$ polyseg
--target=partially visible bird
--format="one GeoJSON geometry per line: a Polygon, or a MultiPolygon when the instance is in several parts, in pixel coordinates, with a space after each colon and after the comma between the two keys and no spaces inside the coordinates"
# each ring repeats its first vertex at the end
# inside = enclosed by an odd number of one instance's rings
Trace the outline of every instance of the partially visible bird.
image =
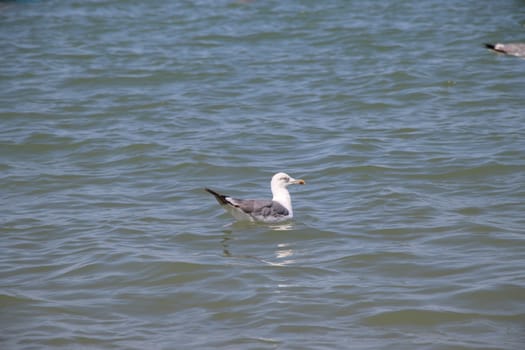
{"type": "Polygon", "coordinates": [[[506,43],[508,44],[498,43],[494,44],[486,43],[485,47],[493,51],[504,54],[514,56],[521,57],[525,58],[525,43],[506,43]]]}

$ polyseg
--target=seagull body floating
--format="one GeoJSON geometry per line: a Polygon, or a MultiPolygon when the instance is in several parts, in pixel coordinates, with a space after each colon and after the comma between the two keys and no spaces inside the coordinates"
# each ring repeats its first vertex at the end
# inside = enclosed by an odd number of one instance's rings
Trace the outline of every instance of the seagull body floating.
{"type": "Polygon", "coordinates": [[[525,43],[509,43],[505,44],[501,43],[498,43],[494,44],[485,44],[485,47],[496,52],[501,53],[508,55],[520,57],[525,58],[525,43]]]}
{"type": "Polygon", "coordinates": [[[206,191],[212,194],[221,205],[236,219],[240,221],[254,221],[272,223],[284,221],[293,218],[293,212],[291,198],[287,186],[294,184],[304,185],[305,181],[301,179],[295,179],[284,173],[280,172],[273,176],[271,182],[271,189],[273,196],[273,200],[245,199],[238,199],[225,195],[220,194],[208,188],[205,188],[206,191]]]}

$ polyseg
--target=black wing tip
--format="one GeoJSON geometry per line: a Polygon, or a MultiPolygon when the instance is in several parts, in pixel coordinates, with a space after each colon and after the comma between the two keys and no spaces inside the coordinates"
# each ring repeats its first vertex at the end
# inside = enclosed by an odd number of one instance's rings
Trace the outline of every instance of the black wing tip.
{"type": "Polygon", "coordinates": [[[506,54],[508,54],[505,50],[500,48],[498,50],[496,47],[497,44],[495,44],[485,43],[484,46],[488,49],[493,50],[495,52],[506,54]]]}
{"type": "Polygon", "coordinates": [[[226,200],[226,196],[220,194],[208,188],[204,188],[205,190],[206,191],[213,195],[219,203],[219,204],[224,205],[224,204],[228,204],[230,203],[226,200]]]}

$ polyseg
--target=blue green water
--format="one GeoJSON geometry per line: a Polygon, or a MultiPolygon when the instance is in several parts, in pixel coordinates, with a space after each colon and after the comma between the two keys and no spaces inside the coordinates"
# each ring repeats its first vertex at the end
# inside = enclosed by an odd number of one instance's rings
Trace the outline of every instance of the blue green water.
{"type": "Polygon", "coordinates": [[[48,1],[0,1],[0,324],[0,348],[6,349],[520,349],[525,342],[525,60],[488,53],[482,43],[524,41],[523,1],[288,1],[48,1]],[[278,170],[306,180],[306,185],[291,188],[295,221],[279,226],[235,223],[202,188],[208,187],[239,198],[269,198],[269,179],[278,170]]]}

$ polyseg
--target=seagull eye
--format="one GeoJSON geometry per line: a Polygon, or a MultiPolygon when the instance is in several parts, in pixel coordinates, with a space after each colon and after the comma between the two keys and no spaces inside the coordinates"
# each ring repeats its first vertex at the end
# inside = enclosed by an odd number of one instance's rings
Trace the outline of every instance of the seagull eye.
{"type": "Polygon", "coordinates": [[[289,177],[284,176],[285,177],[283,177],[280,179],[286,182],[289,182],[289,177]]]}

